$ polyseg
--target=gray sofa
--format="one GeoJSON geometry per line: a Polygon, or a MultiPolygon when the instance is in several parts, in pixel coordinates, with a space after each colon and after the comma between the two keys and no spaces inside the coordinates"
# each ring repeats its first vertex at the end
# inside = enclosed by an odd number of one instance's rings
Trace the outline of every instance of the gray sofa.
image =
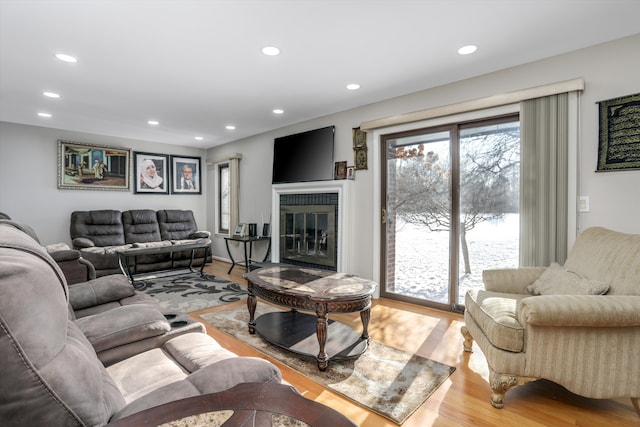
{"type": "Polygon", "coordinates": [[[106,311],[117,314],[112,319],[93,326],[88,324],[96,315],[77,319],[69,311],[69,303],[72,294],[58,265],[42,246],[24,232],[10,225],[0,223],[0,350],[2,384],[0,388],[0,426],[50,425],[55,426],[99,426],[145,409],[183,398],[222,391],[244,382],[281,382],[281,375],[277,367],[259,358],[239,357],[223,348],[211,336],[198,332],[181,334],[150,349],[136,353],[107,367],[99,359],[87,334],[101,335],[104,327],[113,327],[112,322],[130,320],[121,325],[122,339],[127,340],[137,333],[139,325],[150,325],[159,330],[171,328],[171,324],[151,306],[138,305],[136,312],[148,311],[146,320],[117,315],[125,306],[106,311]]]}
{"type": "MultiPolygon", "coordinates": [[[[120,272],[117,252],[122,249],[177,245],[184,243],[191,243],[199,240],[205,243],[210,240],[210,232],[198,230],[193,212],[189,210],[130,210],[126,211],[110,210],[94,210],[92,211],[75,211],[71,214],[70,231],[73,247],[81,252],[82,256],[93,264],[97,277],[120,272]]],[[[138,273],[188,267],[191,259],[191,251],[177,251],[173,253],[143,255],[133,259],[133,269],[138,273]]],[[[203,250],[196,250],[193,266],[201,266],[205,254],[203,250]]],[[[206,262],[212,262],[210,253],[206,257],[206,262]]]]}

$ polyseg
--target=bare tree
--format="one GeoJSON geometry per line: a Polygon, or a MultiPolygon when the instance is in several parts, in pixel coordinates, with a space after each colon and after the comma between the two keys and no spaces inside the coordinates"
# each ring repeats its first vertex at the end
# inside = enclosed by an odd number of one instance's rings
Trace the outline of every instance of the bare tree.
{"type": "MultiPolygon", "coordinates": [[[[466,274],[471,274],[471,266],[465,233],[484,221],[503,219],[505,213],[518,212],[519,160],[519,131],[515,129],[511,131],[501,131],[493,133],[477,134],[461,140],[460,155],[460,222],[459,233],[466,274]]],[[[396,189],[394,210],[398,216],[408,223],[424,225],[431,231],[449,231],[451,227],[451,171],[448,153],[439,153],[435,151],[425,151],[424,143],[396,148],[395,154],[395,171],[396,189]]]]}

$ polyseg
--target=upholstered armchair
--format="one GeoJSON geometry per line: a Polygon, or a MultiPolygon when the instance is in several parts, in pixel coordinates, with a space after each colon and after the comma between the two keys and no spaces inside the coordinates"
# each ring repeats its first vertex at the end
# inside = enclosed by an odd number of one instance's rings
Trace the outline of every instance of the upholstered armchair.
{"type": "Polygon", "coordinates": [[[223,391],[243,382],[281,382],[281,376],[277,367],[259,358],[239,357],[222,347],[210,336],[199,332],[182,334],[152,349],[138,353],[108,367],[101,363],[92,345],[79,326],[69,315],[69,291],[62,271],[42,246],[17,228],[0,223],[0,374],[2,378],[0,389],[0,426],[48,425],[53,426],[100,426],[134,413],[178,399],[223,391]]]}
{"type": "Polygon", "coordinates": [[[491,404],[497,408],[503,408],[505,393],[511,388],[542,378],[558,383],[574,393],[591,398],[629,397],[639,416],[640,380],[640,235],[626,234],[594,226],[579,235],[563,267],[555,264],[547,268],[521,268],[483,271],[485,289],[469,291],[466,295],[463,334],[465,351],[472,351],[473,340],[485,355],[490,370],[491,404]]]}

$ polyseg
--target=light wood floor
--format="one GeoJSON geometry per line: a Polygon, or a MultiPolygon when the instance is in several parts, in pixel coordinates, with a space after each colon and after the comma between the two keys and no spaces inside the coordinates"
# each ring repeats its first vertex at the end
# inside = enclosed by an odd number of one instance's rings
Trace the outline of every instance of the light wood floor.
{"type": "MultiPolygon", "coordinates": [[[[459,331],[463,321],[461,315],[380,298],[373,303],[369,332],[372,339],[400,349],[456,367],[455,371],[443,385],[404,423],[403,427],[450,426],[597,426],[609,425],[624,426],[640,426],[640,419],[628,399],[610,400],[599,400],[583,398],[570,393],[556,384],[543,380],[534,382],[510,391],[506,395],[504,410],[494,409],[489,402],[488,370],[482,352],[475,346],[473,354],[462,351],[462,337],[459,331]]],[[[306,397],[332,407],[364,427],[392,427],[396,424],[332,392],[298,373],[271,359],[281,369],[284,379],[306,397]]],[[[225,347],[239,355],[269,358],[250,347],[215,329],[207,326],[207,331],[225,347]]],[[[226,274],[230,265],[216,261],[204,271],[246,286],[246,282],[242,277],[244,269],[236,265],[230,276],[226,274]]],[[[356,328],[361,328],[359,315],[355,313],[331,317],[356,328]]],[[[213,308],[192,313],[197,318],[198,314],[208,313],[221,308],[213,308]]]]}

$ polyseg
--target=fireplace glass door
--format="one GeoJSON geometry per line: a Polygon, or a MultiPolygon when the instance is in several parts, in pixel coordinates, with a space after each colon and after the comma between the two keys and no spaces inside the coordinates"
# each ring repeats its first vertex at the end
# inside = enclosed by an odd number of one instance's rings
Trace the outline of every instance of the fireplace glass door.
{"type": "Polygon", "coordinates": [[[330,205],[300,205],[298,206],[282,206],[280,213],[280,228],[281,232],[280,251],[280,262],[292,262],[301,265],[335,267],[335,207],[330,205]]]}

